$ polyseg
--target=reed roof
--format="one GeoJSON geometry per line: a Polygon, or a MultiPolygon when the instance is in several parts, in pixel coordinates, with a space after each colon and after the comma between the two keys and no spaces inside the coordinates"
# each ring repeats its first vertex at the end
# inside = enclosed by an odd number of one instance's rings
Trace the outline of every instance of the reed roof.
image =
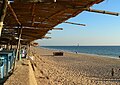
{"type": "MultiPolygon", "coordinates": [[[[55,26],[69,19],[70,18],[74,17],[86,9],[95,4],[97,4],[103,1],[104,0],[55,0],[58,2],[53,2],[53,0],[41,0],[44,2],[24,2],[21,0],[15,0],[15,2],[14,2],[9,5],[8,6],[7,13],[4,22],[4,28],[2,32],[1,40],[0,41],[5,38],[13,40],[11,41],[14,45],[17,40],[16,37],[18,38],[18,37],[20,33],[20,29],[22,26],[22,33],[21,40],[23,40],[23,42],[29,42],[33,41],[37,39],[41,39],[44,38],[48,31],[54,29],[55,26]]],[[[1,3],[0,5],[1,7],[1,3]]]]}

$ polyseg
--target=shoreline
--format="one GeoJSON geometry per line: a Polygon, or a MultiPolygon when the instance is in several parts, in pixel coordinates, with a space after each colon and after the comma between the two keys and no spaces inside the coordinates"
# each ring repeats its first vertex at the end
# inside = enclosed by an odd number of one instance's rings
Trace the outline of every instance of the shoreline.
{"type": "MultiPolygon", "coordinates": [[[[120,59],[119,57],[113,56],[101,55],[95,54],[83,53],[78,52],[77,54],[79,54],[91,56],[101,57],[106,58],[119,59],[120,59]]],[[[43,47],[39,47],[37,48],[49,49],[47,50],[59,51],[63,51],[64,52],[76,54],[75,52],[64,50],[55,49],[43,47]]]]}

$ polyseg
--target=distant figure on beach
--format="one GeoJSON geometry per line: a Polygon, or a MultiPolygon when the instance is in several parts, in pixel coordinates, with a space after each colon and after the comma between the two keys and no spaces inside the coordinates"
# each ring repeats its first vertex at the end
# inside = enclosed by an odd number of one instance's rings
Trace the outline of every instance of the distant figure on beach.
{"type": "Polygon", "coordinates": [[[114,69],[112,67],[111,74],[113,77],[114,75],[114,69]]]}
{"type": "Polygon", "coordinates": [[[76,54],[79,52],[75,51],[76,54]]]}

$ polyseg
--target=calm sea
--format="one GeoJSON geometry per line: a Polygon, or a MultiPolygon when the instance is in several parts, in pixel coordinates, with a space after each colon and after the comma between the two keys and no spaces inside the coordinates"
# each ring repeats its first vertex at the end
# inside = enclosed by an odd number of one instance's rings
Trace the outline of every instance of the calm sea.
{"type": "Polygon", "coordinates": [[[100,55],[108,57],[118,58],[120,55],[120,46],[42,46],[42,47],[51,49],[60,50],[72,52],[84,53],[91,54],[100,55]]]}

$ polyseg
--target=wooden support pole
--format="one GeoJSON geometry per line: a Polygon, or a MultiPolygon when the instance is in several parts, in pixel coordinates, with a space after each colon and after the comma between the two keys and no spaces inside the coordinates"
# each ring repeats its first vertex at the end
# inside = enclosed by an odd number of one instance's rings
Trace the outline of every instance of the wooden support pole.
{"type": "Polygon", "coordinates": [[[10,9],[14,17],[18,24],[18,25],[22,25],[21,24],[16,14],[10,4],[8,4],[8,6],[10,9]]]}
{"type": "Polygon", "coordinates": [[[16,62],[15,61],[18,60],[18,56],[20,47],[20,42],[22,31],[22,25],[21,27],[19,26],[18,25],[18,29],[20,29],[19,39],[18,40],[17,49],[14,61],[13,67],[13,72],[15,70],[16,62]]]}
{"type": "Polygon", "coordinates": [[[8,40],[6,46],[6,50],[10,50],[10,40],[8,40]]]}
{"type": "Polygon", "coordinates": [[[51,37],[45,36],[41,38],[47,39],[51,39],[51,37]]]}
{"type": "Polygon", "coordinates": [[[47,34],[51,34],[51,32],[47,32],[47,34]]]}
{"type": "Polygon", "coordinates": [[[19,45],[19,49],[18,56],[19,54],[18,59],[19,60],[21,60],[22,55],[21,54],[21,42],[19,45]]]}
{"type": "Polygon", "coordinates": [[[12,45],[11,43],[10,49],[12,49],[12,45]]]}
{"type": "Polygon", "coordinates": [[[115,12],[111,12],[102,10],[98,10],[89,8],[87,9],[86,10],[86,11],[98,13],[106,14],[118,16],[120,15],[120,13],[115,12]]]}
{"type": "Polygon", "coordinates": [[[85,26],[87,25],[83,24],[82,24],[70,22],[62,22],[64,23],[76,25],[85,26]]]}
{"type": "Polygon", "coordinates": [[[53,28],[50,30],[63,30],[63,28],[53,28]]]}
{"type": "Polygon", "coordinates": [[[18,29],[20,29],[20,32],[18,42],[16,55],[16,60],[17,60],[19,52],[20,47],[20,43],[22,32],[22,26],[19,28],[18,26],[18,29]]]}
{"type": "Polygon", "coordinates": [[[0,10],[0,37],[1,35],[1,34],[3,26],[4,19],[6,14],[8,2],[8,0],[3,0],[1,9],[0,10]]]}
{"type": "Polygon", "coordinates": [[[27,52],[26,50],[27,54],[27,59],[30,55],[30,43],[27,43],[27,52]]]}
{"type": "Polygon", "coordinates": [[[34,26],[35,18],[35,8],[36,4],[34,3],[32,7],[32,26],[34,26]]]}
{"type": "Polygon", "coordinates": [[[8,43],[7,46],[7,50],[10,50],[9,45],[10,47],[10,43],[8,43]]]}

